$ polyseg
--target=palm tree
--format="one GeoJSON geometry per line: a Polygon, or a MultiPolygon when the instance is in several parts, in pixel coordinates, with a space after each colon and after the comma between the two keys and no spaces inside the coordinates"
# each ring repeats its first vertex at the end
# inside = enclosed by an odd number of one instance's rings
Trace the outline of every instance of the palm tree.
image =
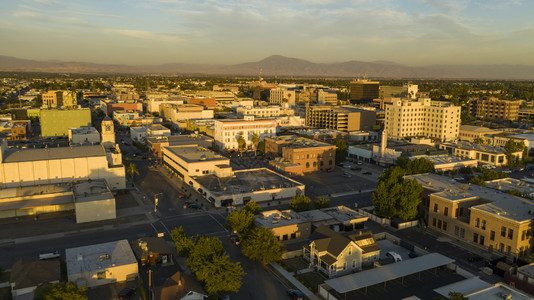
{"type": "MultiPolygon", "coordinates": [[[[239,135],[238,139],[237,137],[238,146],[239,150],[245,149],[246,147],[246,141],[242,135],[239,135]]],[[[242,155],[242,151],[240,151],[241,153],[241,157],[242,155]]]]}
{"type": "Polygon", "coordinates": [[[259,137],[258,133],[254,132],[252,137],[251,140],[254,147],[255,155],[256,156],[257,149],[260,141],[260,135],[259,137]]]}
{"type": "Polygon", "coordinates": [[[127,173],[131,175],[131,179],[133,185],[134,182],[134,175],[139,175],[139,171],[134,163],[130,162],[127,169],[127,173]]]}

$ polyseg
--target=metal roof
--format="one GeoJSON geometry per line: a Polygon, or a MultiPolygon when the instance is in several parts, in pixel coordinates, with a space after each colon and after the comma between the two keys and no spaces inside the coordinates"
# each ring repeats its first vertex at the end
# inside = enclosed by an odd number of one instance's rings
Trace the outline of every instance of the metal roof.
{"type": "Polygon", "coordinates": [[[480,277],[472,277],[467,279],[434,289],[435,292],[445,297],[449,297],[449,292],[457,292],[465,295],[471,292],[479,290],[490,286],[492,285],[478,278],[480,277]]]}
{"type": "Polygon", "coordinates": [[[340,293],[345,293],[362,288],[392,280],[430,269],[445,265],[454,262],[454,260],[437,253],[432,253],[430,254],[403,261],[387,265],[382,267],[356,273],[325,281],[325,283],[340,293]]]}
{"type": "Polygon", "coordinates": [[[66,159],[87,157],[106,156],[106,153],[104,149],[101,145],[93,145],[91,146],[63,147],[55,147],[40,149],[10,149],[5,152],[3,162],[6,163],[12,163],[33,161],[50,160],[66,159]]]}

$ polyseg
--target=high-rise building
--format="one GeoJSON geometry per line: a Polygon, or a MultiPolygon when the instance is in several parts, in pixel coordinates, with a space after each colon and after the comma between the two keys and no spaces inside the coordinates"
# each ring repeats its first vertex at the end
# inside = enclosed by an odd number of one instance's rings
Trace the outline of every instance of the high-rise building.
{"type": "Polygon", "coordinates": [[[364,110],[353,107],[345,106],[316,106],[306,105],[306,125],[320,128],[335,129],[333,130],[346,131],[371,130],[375,124],[376,126],[376,113],[373,111],[364,110]]]}
{"type": "Polygon", "coordinates": [[[49,108],[64,107],[64,108],[75,107],[77,104],[77,97],[74,91],[60,91],[54,90],[52,91],[48,91],[47,93],[43,93],[42,96],[43,105],[49,108]]]}
{"type": "Polygon", "coordinates": [[[369,102],[374,99],[379,97],[379,81],[371,81],[358,79],[350,82],[350,90],[349,99],[351,103],[360,103],[369,102]]]}
{"type": "Polygon", "coordinates": [[[287,103],[291,105],[295,105],[296,101],[296,91],[283,87],[278,87],[270,90],[270,101],[269,99],[270,104],[281,105],[284,103],[287,103]]]}
{"type": "Polygon", "coordinates": [[[448,141],[456,140],[458,136],[460,124],[460,106],[455,106],[449,102],[439,101],[431,101],[430,98],[420,98],[415,101],[408,99],[396,99],[390,104],[386,106],[386,113],[385,128],[389,137],[400,139],[407,137],[422,136],[448,141]]]}
{"type": "Polygon", "coordinates": [[[476,118],[483,119],[513,120],[513,121],[518,119],[519,115],[519,111],[520,101],[506,100],[502,100],[494,98],[490,98],[488,99],[476,99],[468,101],[468,114],[476,118]]]}

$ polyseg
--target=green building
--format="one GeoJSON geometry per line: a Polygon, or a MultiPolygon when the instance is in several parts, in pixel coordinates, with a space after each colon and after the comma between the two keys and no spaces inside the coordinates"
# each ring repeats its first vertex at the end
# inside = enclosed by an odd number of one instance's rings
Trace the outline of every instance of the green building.
{"type": "Polygon", "coordinates": [[[40,120],[41,130],[41,135],[43,137],[68,135],[68,128],[79,128],[83,126],[91,126],[91,113],[89,109],[76,109],[74,110],[41,110],[41,116],[40,120]]]}
{"type": "Polygon", "coordinates": [[[40,116],[40,112],[41,110],[37,108],[32,108],[34,109],[27,109],[27,116],[28,118],[35,117],[39,118],[40,116]]]}

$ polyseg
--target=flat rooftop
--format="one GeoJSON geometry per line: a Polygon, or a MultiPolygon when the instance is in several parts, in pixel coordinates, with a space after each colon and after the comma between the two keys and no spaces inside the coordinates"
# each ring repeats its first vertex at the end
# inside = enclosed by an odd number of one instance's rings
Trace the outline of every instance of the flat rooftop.
{"type": "Polygon", "coordinates": [[[269,228],[274,228],[303,223],[310,221],[294,211],[289,209],[290,210],[276,210],[264,211],[262,212],[254,218],[255,223],[259,224],[259,226],[269,228]]]}
{"type": "Polygon", "coordinates": [[[66,159],[88,157],[94,157],[101,156],[106,157],[105,151],[102,145],[90,145],[86,146],[62,147],[55,147],[40,149],[7,149],[4,154],[3,163],[13,163],[35,161],[66,159]]]}
{"type": "Polygon", "coordinates": [[[172,135],[168,137],[163,136],[159,137],[148,137],[145,139],[151,143],[164,143],[168,142],[170,146],[174,146],[194,144],[200,142],[213,142],[214,139],[205,135],[201,134],[192,134],[188,135],[172,135]]]}
{"type": "Polygon", "coordinates": [[[486,187],[504,191],[511,190],[516,190],[520,191],[522,195],[534,195],[534,185],[518,179],[510,178],[501,178],[503,179],[498,179],[490,181],[486,181],[486,187]]]}
{"type": "Polygon", "coordinates": [[[196,146],[167,146],[169,147],[164,147],[164,151],[167,151],[179,157],[185,161],[189,163],[205,161],[213,161],[218,162],[227,161],[229,165],[229,159],[208,149],[202,147],[196,146]]]}
{"type": "MultiPolygon", "coordinates": [[[[445,155],[447,156],[424,156],[422,157],[432,162],[436,165],[448,164],[455,163],[476,162],[478,161],[474,159],[463,158],[455,156],[445,155]]],[[[417,158],[419,157],[414,157],[417,158]]]]}
{"type": "Polygon", "coordinates": [[[203,176],[196,177],[196,181],[201,185],[217,196],[230,195],[259,191],[267,191],[273,189],[296,187],[300,187],[304,190],[304,184],[284,176],[266,168],[261,168],[257,169],[243,170],[233,172],[235,176],[220,178],[212,174],[203,176]]]}
{"type": "Polygon", "coordinates": [[[105,243],[66,249],[66,255],[67,273],[70,275],[99,270],[104,270],[108,268],[133,264],[138,264],[133,251],[126,239],[122,240],[105,243]]]}
{"type": "Polygon", "coordinates": [[[77,183],[73,185],[73,191],[75,198],[75,202],[86,202],[97,201],[101,200],[114,199],[114,197],[111,191],[103,178],[98,180],[94,180],[77,183]]]}
{"type": "Polygon", "coordinates": [[[86,127],[74,128],[69,128],[69,129],[72,133],[73,134],[95,134],[99,132],[94,127],[90,127],[84,126],[86,127]]]}
{"type": "Polygon", "coordinates": [[[334,147],[336,146],[330,144],[311,139],[295,136],[277,136],[272,138],[276,139],[274,140],[281,141],[292,143],[289,145],[285,147],[296,149],[301,148],[327,147],[334,147]]]}
{"type": "Polygon", "coordinates": [[[475,291],[464,295],[470,300],[500,300],[507,299],[503,296],[510,295],[510,299],[515,300],[529,300],[533,299],[525,293],[521,291],[515,289],[501,282],[486,288],[483,288],[477,291],[475,291]]]}
{"type": "Polygon", "coordinates": [[[429,173],[424,174],[410,175],[404,177],[410,179],[415,179],[426,189],[442,193],[436,194],[442,197],[447,197],[452,201],[461,200],[470,195],[491,201],[490,203],[483,204],[472,206],[471,209],[476,209],[500,216],[514,221],[521,222],[534,219],[534,215],[529,214],[529,211],[534,211],[534,203],[526,199],[509,194],[489,188],[471,184],[461,184],[447,177],[429,173]]]}
{"type": "Polygon", "coordinates": [[[471,143],[464,141],[460,141],[456,143],[444,143],[441,145],[449,146],[460,149],[467,150],[474,150],[489,153],[503,154],[505,153],[505,149],[503,148],[495,147],[473,143],[471,143]]]}

